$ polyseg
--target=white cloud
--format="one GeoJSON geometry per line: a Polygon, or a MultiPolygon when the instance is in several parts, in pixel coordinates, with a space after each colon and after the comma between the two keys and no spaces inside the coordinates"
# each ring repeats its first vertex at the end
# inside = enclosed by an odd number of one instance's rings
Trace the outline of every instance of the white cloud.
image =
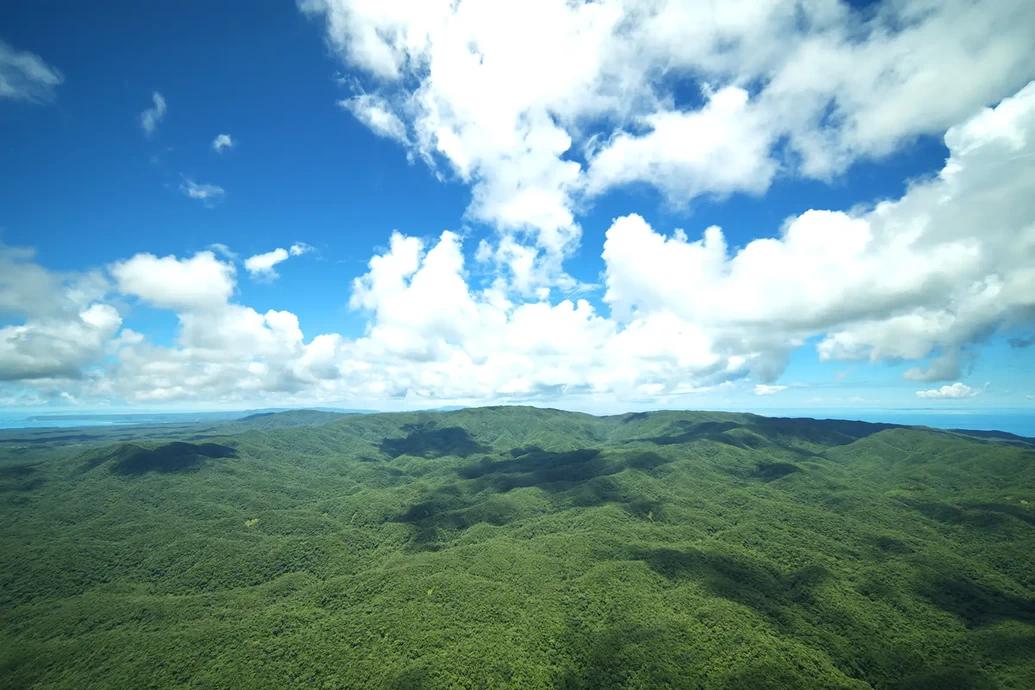
{"type": "Polygon", "coordinates": [[[398,141],[403,144],[410,144],[405,125],[402,121],[391,109],[390,105],[380,97],[368,94],[362,94],[339,102],[341,106],[352,113],[358,120],[369,128],[377,135],[398,141]]]}
{"type": "Polygon", "coordinates": [[[754,393],[756,396],[771,395],[786,390],[789,386],[781,385],[774,385],[756,384],[754,388],[754,393]]]}
{"type": "Polygon", "coordinates": [[[289,252],[281,247],[276,249],[262,254],[254,255],[245,260],[244,264],[246,269],[253,278],[264,280],[272,280],[279,277],[273,267],[289,258],[289,252]]]}
{"type": "MultiPolygon", "coordinates": [[[[1035,82],[993,108],[980,110],[946,132],[949,157],[939,174],[912,184],[901,197],[849,212],[812,210],[793,216],[767,236],[733,248],[720,227],[662,233],[635,214],[614,219],[602,248],[603,308],[544,288],[556,286],[565,250],[550,247],[540,227],[535,245],[515,227],[475,250],[479,271],[497,270],[483,286],[468,277],[462,236],[448,231],[431,240],[396,234],[354,282],[349,305],[367,320],[362,336],[351,338],[333,332],[306,337],[296,316],[283,310],[258,311],[231,301],[236,287],[234,265],[205,250],[189,258],[141,254],[108,267],[119,293],[176,313],[180,327],[174,343],[161,347],[118,327],[105,309],[93,311],[97,340],[77,332],[58,341],[103,342],[112,360],[53,356],[67,366],[38,367],[40,374],[86,368],[79,381],[62,389],[78,399],[259,401],[402,400],[415,406],[430,400],[524,400],[583,394],[614,400],[669,400],[749,377],[758,392],[776,392],[791,351],[816,338],[820,360],[910,361],[915,381],[950,374],[990,333],[1027,331],[1035,315],[1035,82]]],[[[104,277],[58,277],[33,264],[30,251],[12,249],[0,265],[0,304],[39,330],[52,314],[70,329],[96,304],[105,304],[104,277]]],[[[9,371],[33,372],[17,355],[42,347],[10,331],[9,371]]],[[[367,58],[385,74],[410,68],[395,52],[372,52],[367,58]]],[[[257,257],[273,272],[276,263],[304,251],[301,243],[257,257]]],[[[934,397],[977,392],[960,383],[918,393],[934,397]]],[[[654,130],[629,128],[630,136],[650,136],[654,130]]],[[[736,228],[737,234],[760,234],[760,228],[736,228]]],[[[605,12],[606,2],[588,12],[605,12]]]]}
{"type": "Polygon", "coordinates": [[[156,307],[184,311],[204,311],[227,301],[235,288],[235,270],[232,264],[219,261],[211,251],[197,252],[191,259],[180,259],[171,255],[160,258],[150,254],[138,254],[128,260],[114,263],[109,267],[109,271],[116,281],[118,289],[122,294],[143,299],[156,307]]]}
{"type": "Polygon", "coordinates": [[[20,380],[77,378],[81,375],[81,368],[95,360],[102,354],[104,346],[117,332],[122,321],[116,309],[106,304],[94,304],[82,310],[75,318],[30,319],[23,324],[0,328],[0,381],[20,380]]]}
{"type": "Polygon", "coordinates": [[[231,261],[236,261],[238,257],[238,254],[232,251],[227,245],[220,243],[212,243],[206,248],[226,258],[231,261]]]}
{"type": "Polygon", "coordinates": [[[225,195],[225,190],[220,186],[209,184],[199,184],[189,178],[184,178],[183,182],[180,186],[180,191],[185,195],[192,199],[201,200],[206,206],[211,206],[219,202],[225,195]]]}
{"type": "Polygon", "coordinates": [[[1035,82],[995,108],[983,111],[945,135],[951,156],[937,178],[914,184],[900,200],[883,202],[869,212],[849,213],[812,210],[787,220],[780,237],[754,240],[732,255],[718,227],[708,228],[700,240],[692,241],[680,230],[665,238],[635,214],[617,219],[608,231],[604,247],[606,300],[618,320],[630,320],[644,313],[667,311],[710,332],[716,344],[734,348],[734,354],[759,353],[781,370],[780,354],[805,338],[825,334],[817,347],[821,360],[919,360],[938,350],[942,353],[926,370],[915,367],[906,374],[912,380],[937,380],[956,376],[962,351],[1002,327],[1030,320],[1035,306],[1035,203],[1029,191],[1035,182],[1031,153],[1035,147],[1035,82]]]}
{"type": "Polygon", "coordinates": [[[619,131],[589,156],[586,192],[596,194],[630,182],[645,181],[664,191],[672,202],[681,203],[703,194],[725,195],[739,191],[757,194],[766,191],[778,167],[770,155],[773,135],[757,106],[749,103],[749,93],[742,88],[730,86],[710,95],[705,105],[698,111],[660,111],[644,117],[642,123],[650,129],[649,133],[638,136],[619,131]]]}
{"type": "Polygon", "coordinates": [[[298,256],[311,252],[315,248],[304,242],[296,242],[288,249],[278,248],[266,253],[254,255],[248,258],[244,262],[245,267],[253,279],[269,282],[279,277],[274,267],[291,257],[298,256]]]}
{"type": "Polygon", "coordinates": [[[150,136],[154,133],[158,125],[164,118],[167,108],[165,98],[157,91],[153,91],[152,98],[153,105],[149,108],[145,109],[140,115],[140,123],[145,135],[150,136]]]}
{"type": "Polygon", "coordinates": [[[1024,396],[1026,399],[1031,400],[1035,399],[1035,396],[1031,395],[1032,394],[1028,394],[1024,396]]]}
{"type": "Polygon", "coordinates": [[[20,51],[0,39],[0,98],[31,102],[43,102],[51,99],[55,90],[64,80],[62,73],[45,62],[39,55],[25,51],[20,51]]]}
{"type": "Polygon", "coordinates": [[[103,353],[105,344],[119,328],[122,319],[114,308],[102,302],[111,287],[102,275],[96,272],[65,274],[48,271],[32,262],[33,254],[31,250],[0,245],[0,317],[12,317],[18,322],[0,327],[0,381],[43,381],[48,385],[55,379],[77,378],[81,376],[81,368],[92,362],[103,353]]]}
{"type": "Polygon", "coordinates": [[[972,397],[978,394],[979,392],[960,382],[957,382],[951,385],[945,385],[938,389],[934,389],[916,392],[917,397],[928,399],[958,399],[972,397]]]}
{"type": "Polygon", "coordinates": [[[1015,91],[1035,75],[1035,4],[1020,1],[926,0],[886,3],[858,11],[837,0],[791,3],[751,0],[721,3],[678,0],[571,2],[565,0],[445,1],[301,0],[302,10],[324,20],[329,41],[345,63],[376,86],[342,102],[376,134],[396,140],[443,177],[452,176],[472,186],[468,217],[495,225],[503,242],[531,245],[535,287],[566,282],[560,261],[578,246],[581,231],[574,214],[592,197],[618,185],[648,183],[680,205],[699,195],[764,192],[777,174],[828,179],[856,160],[884,156],[916,136],[939,133],[977,109],[1015,91]]]}
{"type": "Polygon", "coordinates": [[[229,134],[221,133],[215,137],[211,145],[212,149],[218,152],[222,152],[222,150],[232,148],[236,143],[229,134]]]}

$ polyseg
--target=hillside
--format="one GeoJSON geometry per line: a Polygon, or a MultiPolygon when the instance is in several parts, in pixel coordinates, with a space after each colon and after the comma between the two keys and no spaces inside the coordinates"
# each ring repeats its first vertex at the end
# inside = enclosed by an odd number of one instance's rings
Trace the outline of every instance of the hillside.
{"type": "Polygon", "coordinates": [[[168,435],[120,430],[114,444],[98,438],[0,444],[0,686],[64,688],[160,687],[487,688],[1031,688],[1035,670],[1035,447],[1030,439],[852,422],[765,418],[748,414],[657,412],[602,417],[534,408],[499,407],[427,413],[342,416],[312,411],[265,415],[168,435]]]}

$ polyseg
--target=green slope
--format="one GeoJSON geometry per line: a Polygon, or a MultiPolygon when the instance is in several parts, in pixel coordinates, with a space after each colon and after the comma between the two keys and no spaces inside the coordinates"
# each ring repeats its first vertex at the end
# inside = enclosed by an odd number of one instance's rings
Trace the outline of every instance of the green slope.
{"type": "Polygon", "coordinates": [[[666,412],[600,417],[532,408],[509,407],[333,418],[257,418],[247,430],[223,425],[195,438],[125,440],[112,446],[0,446],[0,685],[7,687],[120,687],[535,688],[1032,688],[1035,666],[1035,451],[1022,440],[849,422],[774,419],[738,414],[666,412]]]}

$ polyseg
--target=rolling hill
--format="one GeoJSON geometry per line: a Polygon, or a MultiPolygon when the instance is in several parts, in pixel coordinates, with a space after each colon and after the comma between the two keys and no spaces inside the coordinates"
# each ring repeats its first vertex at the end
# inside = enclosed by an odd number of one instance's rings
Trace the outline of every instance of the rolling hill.
{"type": "Polygon", "coordinates": [[[198,428],[92,437],[0,444],[0,684],[4,687],[105,688],[118,687],[529,688],[1032,688],[1035,660],[1035,442],[1021,437],[827,420],[779,419],[746,414],[657,412],[602,417],[524,407],[493,407],[429,413],[342,416],[316,412],[270,414],[198,428]]]}

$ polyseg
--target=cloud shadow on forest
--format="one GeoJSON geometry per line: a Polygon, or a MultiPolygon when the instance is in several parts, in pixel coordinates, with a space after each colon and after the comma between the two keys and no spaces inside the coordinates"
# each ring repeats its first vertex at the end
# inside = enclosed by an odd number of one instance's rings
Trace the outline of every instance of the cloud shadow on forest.
{"type": "Polygon", "coordinates": [[[122,475],[141,475],[149,472],[172,473],[196,471],[209,459],[230,458],[237,458],[237,450],[231,447],[214,443],[206,443],[196,444],[184,442],[171,442],[151,448],[146,448],[132,444],[125,444],[118,447],[111,456],[114,460],[112,472],[122,475]]]}

